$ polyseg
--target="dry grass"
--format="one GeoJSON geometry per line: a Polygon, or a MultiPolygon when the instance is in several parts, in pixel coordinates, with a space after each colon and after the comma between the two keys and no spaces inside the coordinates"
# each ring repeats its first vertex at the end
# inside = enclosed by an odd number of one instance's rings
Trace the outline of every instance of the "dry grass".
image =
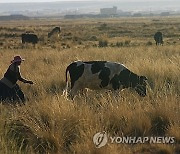
{"type": "MultiPolygon", "coordinates": [[[[42,40],[35,49],[29,45],[25,48],[21,48],[21,43],[18,44],[19,38],[8,38],[0,37],[0,42],[4,42],[0,50],[1,61],[0,62],[0,75],[2,76],[8,66],[10,61],[14,55],[19,54],[27,60],[22,64],[21,71],[23,76],[36,82],[33,86],[19,83],[29,100],[25,106],[18,106],[0,105],[0,153],[86,153],[95,153],[99,154],[118,153],[152,153],[160,153],[164,154],[179,153],[180,147],[180,134],[179,136],[180,124],[179,118],[180,116],[180,79],[180,60],[179,41],[174,45],[172,43],[157,47],[154,44],[150,46],[145,46],[149,40],[153,42],[151,35],[154,31],[159,30],[160,25],[165,22],[174,27],[174,33],[178,35],[179,24],[180,20],[173,19],[162,19],[154,23],[153,19],[117,19],[109,19],[106,21],[89,20],[85,21],[76,20],[74,21],[64,20],[60,22],[56,21],[52,21],[50,25],[48,21],[39,21],[38,24],[34,21],[27,21],[22,23],[22,27],[18,27],[19,31],[15,28],[20,24],[14,21],[10,23],[8,28],[17,30],[19,34],[23,31],[32,29],[37,30],[40,35],[45,38],[48,31],[52,26],[61,24],[64,30],[62,35],[71,33],[70,38],[65,37],[48,44],[46,39],[42,40]],[[87,96],[77,96],[74,101],[68,101],[62,96],[62,91],[65,86],[65,70],[67,65],[76,60],[104,60],[120,62],[124,64],[134,72],[140,75],[144,75],[148,77],[148,96],[142,99],[132,91],[128,90],[121,92],[119,98],[114,97],[112,93],[101,91],[88,91],[87,96]],[[127,144],[109,144],[97,150],[92,141],[93,134],[101,131],[106,131],[111,135],[144,136],[174,136],[176,139],[176,144],[137,144],[133,145],[127,144]],[[87,40],[93,35],[100,39],[105,39],[109,42],[114,42],[130,40],[129,46],[117,47],[109,46],[105,48],[99,48],[94,46],[98,42],[87,40]],[[125,32],[121,35],[112,37],[109,36],[120,26],[122,30],[134,31],[133,33],[125,32]],[[97,28],[106,23],[108,28],[107,31],[102,31],[97,28]],[[69,44],[70,48],[63,48],[61,43],[69,44]],[[148,32],[139,29],[143,24],[148,32]],[[75,36],[80,39],[77,41],[72,40],[75,36]],[[150,35],[145,37],[144,32],[150,35]]],[[[160,26],[168,35],[173,31],[167,26],[160,26]]],[[[169,37],[168,40],[176,41],[177,37],[169,37]]],[[[6,23],[1,23],[0,26],[4,27],[6,23]]],[[[9,29],[2,30],[7,33],[9,29]]]]}

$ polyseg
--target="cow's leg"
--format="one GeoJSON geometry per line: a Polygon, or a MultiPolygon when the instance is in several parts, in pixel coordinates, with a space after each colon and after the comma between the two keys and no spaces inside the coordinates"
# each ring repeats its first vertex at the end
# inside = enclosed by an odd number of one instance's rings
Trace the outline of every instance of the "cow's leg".
{"type": "Polygon", "coordinates": [[[64,88],[62,96],[65,96],[67,99],[68,93],[68,81],[66,84],[65,90],[64,88]]]}
{"type": "Polygon", "coordinates": [[[80,89],[79,90],[79,94],[82,98],[83,96],[83,100],[84,98],[86,103],[87,101],[88,96],[87,98],[88,95],[88,89],[86,88],[82,88],[80,89]]]}
{"type": "Polygon", "coordinates": [[[75,83],[73,87],[72,88],[69,93],[69,97],[73,100],[74,98],[82,88],[79,83],[75,83]]]}
{"type": "Polygon", "coordinates": [[[36,43],[33,43],[33,46],[35,50],[36,48],[36,43]]]}
{"type": "Polygon", "coordinates": [[[24,50],[25,47],[25,43],[23,41],[22,43],[22,47],[24,50]]]}

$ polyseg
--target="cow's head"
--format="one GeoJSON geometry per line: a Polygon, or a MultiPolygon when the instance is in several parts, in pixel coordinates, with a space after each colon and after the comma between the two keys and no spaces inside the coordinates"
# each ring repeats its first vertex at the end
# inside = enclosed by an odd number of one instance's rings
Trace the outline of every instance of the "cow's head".
{"type": "Polygon", "coordinates": [[[140,96],[145,97],[146,95],[146,87],[147,83],[146,82],[147,78],[144,76],[140,76],[138,82],[136,84],[135,89],[134,87],[135,90],[140,96]]]}

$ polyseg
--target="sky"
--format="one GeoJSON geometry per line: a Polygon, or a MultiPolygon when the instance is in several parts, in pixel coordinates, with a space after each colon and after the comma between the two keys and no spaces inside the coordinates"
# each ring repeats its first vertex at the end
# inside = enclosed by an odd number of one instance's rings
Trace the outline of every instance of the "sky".
{"type": "Polygon", "coordinates": [[[24,2],[22,3],[27,2],[50,2],[63,1],[89,1],[87,0],[0,0],[0,3],[19,3],[24,2]]]}
{"type": "MultiPolygon", "coordinates": [[[[24,2],[22,3],[27,2],[49,2],[64,1],[98,1],[96,0],[0,0],[0,3],[19,3],[24,2]]],[[[127,2],[125,1],[134,1],[132,2],[140,1],[144,1],[142,2],[149,1],[157,1],[155,0],[113,0],[116,1],[123,2],[123,1],[127,2]]],[[[100,1],[113,1],[111,0],[97,0],[100,1]]],[[[169,0],[156,0],[159,1],[171,1],[169,0]]]]}

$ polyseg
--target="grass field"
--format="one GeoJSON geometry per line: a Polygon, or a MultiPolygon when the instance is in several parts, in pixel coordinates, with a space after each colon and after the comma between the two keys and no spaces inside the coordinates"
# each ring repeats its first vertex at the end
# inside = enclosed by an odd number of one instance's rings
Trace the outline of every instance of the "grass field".
{"type": "Polygon", "coordinates": [[[45,19],[21,21],[0,22],[0,76],[2,77],[14,55],[20,55],[27,60],[22,64],[21,69],[22,76],[30,80],[34,81],[35,85],[27,85],[19,83],[28,99],[26,105],[20,106],[0,105],[0,153],[73,153],[82,154],[86,153],[93,154],[126,154],[130,153],[141,154],[176,154],[180,153],[180,85],[180,20],[178,16],[171,18],[138,18],[100,19],[60,20],[54,19],[49,21],[45,19]],[[88,91],[87,95],[78,95],[74,101],[66,100],[62,95],[63,88],[65,87],[65,70],[69,63],[76,60],[107,60],[122,63],[131,70],[139,75],[145,75],[148,79],[148,95],[143,98],[139,97],[134,91],[127,89],[119,93],[119,97],[114,97],[113,93],[105,91],[88,91]],[[101,148],[96,148],[93,142],[93,135],[101,131],[106,131],[110,136],[155,137],[160,137],[170,136],[175,138],[175,144],[112,144],[109,140],[108,144],[101,148]],[[19,36],[26,31],[32,31],[38,35],[40,41],[35,48],[30,44],[22,45],[21,40],[19,36]],[[164,35],[164,46],[155,46],[153,36],[156,31],[161,31],[164,35]],[[47,33],[56,26],[62,26],[62,30],[60,38],[55,37],[48,40],[47,33]],[[99,47],[100,42],[106,42],[106,46],[99,47]]]}

